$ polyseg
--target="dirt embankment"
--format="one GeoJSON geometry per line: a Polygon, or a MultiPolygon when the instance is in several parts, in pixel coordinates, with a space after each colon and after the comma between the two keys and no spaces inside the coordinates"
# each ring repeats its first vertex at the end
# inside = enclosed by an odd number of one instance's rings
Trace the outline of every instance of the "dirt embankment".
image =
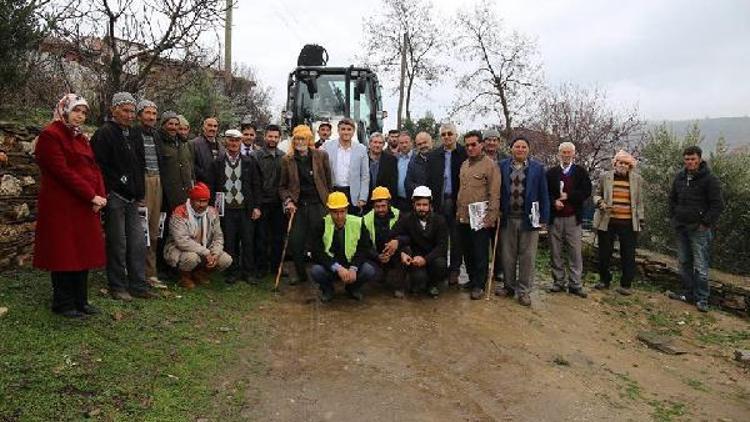
{"type": "Polygon", "coordinates": [[[613,292],[593,293],[587,300],[564,294],[535,293],[531,310],[507,299],[470,301],[467,294],[451,289],[438,299],[420,298],[395,299],[379,286],[369,286],[364,303],[357,303],[340,294],[333,303],[324,306],[312,299],[314,291],[307,286],[288,287],[265,312],[273,333],[263,358],[271,369],[260,375],[243,370],[243,365],[228,370],[226,377],[243,380],[250,388],[242,416],[254,420],[295,421],[468,421],[511,420],[526,421],[678,420],[741,421],[750,419],[750,374],[730,357],[736,347],[750,347],[750,324],[745,320],[722,313],[698,314],[693,307],[669,301],[661,294],[642,291],[627,299],[613,292]],[[654,351],[635,339],[638,331],[653,330],[682,340],[690,353],[674,356],[654,351]]]}

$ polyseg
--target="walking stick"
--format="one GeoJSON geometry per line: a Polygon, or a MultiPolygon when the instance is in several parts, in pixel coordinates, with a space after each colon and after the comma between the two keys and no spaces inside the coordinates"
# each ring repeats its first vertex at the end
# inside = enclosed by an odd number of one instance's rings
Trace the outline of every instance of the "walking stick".
{"type": "Polygon", "coordinates": [[[486,282],[486,295],[485,299],[490,301],[490,289],[491,289],[494,270],[495,264],[496,252],[499,240],[500,226],[500,222],[499,217],[496,223],[496,230],[494,240],[494,244],[492,249],[492,253],[489,270],[486,282]]]}
{"type": "Polygon", "coordinates": [[[296,212],[291,212],[286,233],[286,236],[282,251],[280,262],[278,267],[273,291],[276,292],[280,289],[278,289],[283,268],[286,252],[288,245],[290,232],[296,212]]]}

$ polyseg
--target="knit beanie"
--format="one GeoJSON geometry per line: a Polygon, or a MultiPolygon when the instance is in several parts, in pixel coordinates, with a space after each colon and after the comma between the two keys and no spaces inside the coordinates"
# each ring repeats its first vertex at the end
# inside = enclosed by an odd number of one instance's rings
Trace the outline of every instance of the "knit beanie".
{"type": "Polygon", "coordinates": [[[131,104],[135,106],[137,104],[135,99],[131,93],[127,92],[118,92],[113,95],[112,100],[112,107],[114,107],[125,104],[131,104]]]}

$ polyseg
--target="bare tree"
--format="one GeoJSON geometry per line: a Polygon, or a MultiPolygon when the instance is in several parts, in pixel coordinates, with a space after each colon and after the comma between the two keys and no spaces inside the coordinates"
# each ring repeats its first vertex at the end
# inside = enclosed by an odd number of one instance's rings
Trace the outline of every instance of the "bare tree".
{"type": "Polygon", "coordinates": [[[202,46],[202,37],[215,31],[223,22],[227,2],[223,0],[94,0],[88,2],[79,2],[74,15],[56,25],[55,35],[66,42],[84,64],[96,70],[95,74],[99,75],[97,94],[100,110],[106,110],[112,94],[121,90],[137,92],[158,80],[173,84],[179,81],[185,81],[183,77],[197,67],[207,67],[218,59],[218,55],[202,46]]]}
{"type": "Polygon", "coordinates": [[[257,79],[255,70],[251,67],[243,64],[235,64],[233,72],[234,78],[234,82],[227,94],[232,102],[238,116],[242,117],[249,116],[259,127],[263,127],[267,125],[271,122],[273,116],[271,107],[272,95],[272,91],[270,87],[265,86],[257,79]]]}
{"type": "Polygon", "coordinates": [[[645,139],[644,123],[639,117],[637,106],[623,111],[617,111],[608,105],[606,92],[597,88],[590,89],[572,84],[563,84],[557,88],[545,90],[540,97],[535,115],[529,127],[547,135],[551,140],[559,142],[568,141],[576,145],[579,164],[584,166],[592,175],[598,174],[603,168],[608,168],[611,158],[617,150],[624,149],[637,154],[645,139]]]}
{"type": "Polygon", "coordinates": [[[504,136],[510,136],[516,117],[523,113],[533,102],[536,91],[542,84],[542,71],[536,44],[533,40],[517,32],[508,30],[489,2],[485,0],[476,5],[472,11],[460,11],[456,19],[456,33],[453,43],[459,59],[465,63],[467,70],[459,76],[456,86],[459,92],[457,100],[453,103],[452,116],[471,113],[483,116],[492,115],[504,122],[504,136]]]}
{"type": "Polygon", "coordinates": [[[438,27],[433,14],[433,6],[430,0],[382,0],[384,13],[367,18],[364,23],[365,37],[364,45],[365,55],[361,59],[378,72],[384,73],[386,77],[397,86],[399,81],[402,49],[406,48],[405,91],[405,118],[411,121],[411,101],[414,87],[421,81],[427,86],[431,86],[438,81],[443,73],[447,70],[447,66],[441,63],[438,56],[445,45],[444,39],[441,34],[445,31],[438,27]]]}

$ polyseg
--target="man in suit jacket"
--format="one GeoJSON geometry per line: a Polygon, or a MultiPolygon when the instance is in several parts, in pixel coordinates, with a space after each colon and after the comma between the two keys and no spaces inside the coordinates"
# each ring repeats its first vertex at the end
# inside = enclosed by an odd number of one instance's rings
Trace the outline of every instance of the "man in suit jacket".
{"type": "MultiPolygon", "coordinates": [[[[369,191],[370,196],[375,187],[380,186],[386,187],[391,192],[395,192],[398,179],[397,168],[397,158],[384,152],[385,140],[381,133],[375,132],[370,137],[368,148],[370,178],[369,191]]],[[[371,208],[369,203],[366,210],[371,208]]]]}
{"type": "Polygon", "coordinates": [[[367,150],[365,146],[359,143],[353,143],[352,140],[356,126],[355,122],[349,118],[343,118],[338,124],[339,139],[327,141],[322,147],[328,154],[330,160],[334,190],[345,193],[350,204],[348,210],[350,214],[359,216],[367,202],[369,191],[370,176],[367,150]]]}
{"type": "Polygon", "coordinates": [[[462,248],[458,240],[456,220],[456,203],[459,187],[459,175],[461,166],[467,157],[465,148],[456,142],[458,135],[455,125],[451,123],[447,123],[440,126],[440,135],[444,144],[428,153],[426,166],[427,184],[433,194],[433,210],[444,217],[449,227],[450,235],[450,269],[449,284],[457,285],[462,258],[462,248]]]}
{"type": "Polygon", "coordinates": [[[582,255],[582,232],[581,225],[584,202],[591,196],[592,186],[589,176],[585,168],[574,163],[575,151],[575,145],[569,142],[562,142],[558,149],[560,164],[549,168],[546,174],[551,207],[550,224],[549,233],[553,282],[550,292],[561,292],[568,289],[569,293],[585,298],[587,295],[583,288],[581,279],[583,266],[582,255]],[[563,246],[567,247],[568,255],[568,280],[566,280],[564,262],[562,252],[563,246]]]}
{"type": "Polygon", "coordinates": [[[504,276],[504,287],[497,288],[495,293],[500,296],[511,296],[518,295],[518,302],[524,306],[531,306],[530,293],[532,289],[539,230],[549,222],[550,200],[544,166],[539,162],[529,157],[529,141],[525,138],[519,135],[511,143],[512,157],[501,162],[501,235],[504,276]],[[529,218],[533,212],[535,219],[529,218]]]}
{"type": "Polygon", "coordinates": [[[242,133],[235,129],[225,131],[226,145],[226,150],[222,152],[212,164],[210,175],[212,184],[210,188],[212,193],[223,193],[223,216],[221,216],[221,224],[224,236],[225,251],[232,257],[232,264],[229,268],[225,281],[229,284],[233,284],[239,279],[249,282],[256,282],[251,278],[255,271],[254,252],[254,235],[256,223],[261,216],[260,203],[260,179],[256,161],[251,155],[241,155],[241,141],[242,133]]]}
{"type": "Polygon", "coordinates": [[[224,149],[223,145],[218,141],[217,136],[219,124],[215,117],[206,117],[203,123],[203,134],[190,141],[192,147],[194,159],[194,168],[197,181],[210,184],[210,170],[213,162],[224,149]]]}

